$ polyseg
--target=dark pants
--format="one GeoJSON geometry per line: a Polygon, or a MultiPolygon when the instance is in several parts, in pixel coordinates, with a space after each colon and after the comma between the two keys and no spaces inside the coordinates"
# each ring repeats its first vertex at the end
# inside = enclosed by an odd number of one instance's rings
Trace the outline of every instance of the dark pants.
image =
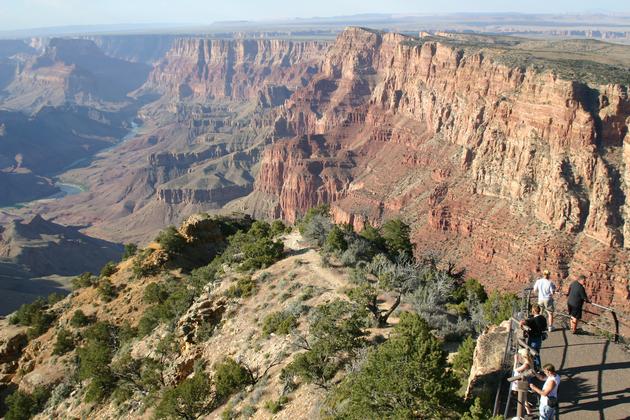
{"type": "Polygon", "coordinates": [[[540,351],[542,344],[542,338],[538,337],[540,338],[528,338],[528,345],[532,348],[536,350],[538,354],[534,357],[534,362],[535,370],[540,371],[541,369],[541,364],[540,351]]]}

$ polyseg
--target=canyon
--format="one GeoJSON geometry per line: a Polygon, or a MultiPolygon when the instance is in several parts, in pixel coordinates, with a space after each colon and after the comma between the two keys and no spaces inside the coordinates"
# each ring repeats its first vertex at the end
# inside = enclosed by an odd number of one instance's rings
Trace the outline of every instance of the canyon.
{"type": "MultiPolygon", "coordinates": [[[[228,39],[153,36],[145,53],[133,37],[81,39],[79,52],[98,57],[111,72],[76,74],[82,59],[55,52],[65,44],[59,40],[37,49],[39,56],[14,63],[24,73],[11,80],[0,63],[0,86],[5,86],[4,106],[15,104],[36,116],[47,111],[22,88],[27,80],[39,80],[40,94],[63,99],[49,105],[56,109],[69,100],[74,110],[89,109],[89,119],[108,122],[98,136],[84,136],[104,143],[88,147],[91,163],[63,171],[64,161],[50,171],[29,169],[30,182],[50,193],[49,177],[81,181],[88,191],[58,200],[39,203],[2,215],[4,221],[41,214],[57,223],[85,226],[84,233],[114,242],[131,241],[147,243],[165,225],[178,223],[191,213],[244,211],[259,217],[295,222],[312,206],[329,203],[335,220],[360,228],[399,216],[411,224],[417,253],[438,252],[490,287],[519,292],[542,269],[552,270],[554,280],[566,285],[569,278],[585,273],[589,292],[595,301],[630,314],[630,203],[630,153],[628,79],[627,47],[592,41],[569,41],[570,47],[590,51],[575,61],[553,52],[568,44],[484,36],[428,34],[418,37],[354,27],[344,30],[335,40],[228,39]],[[105,94],[97,85],[124,67],[138,75],[105,94]],[[123,136],[133,118],[143,123],[139,135],[97,154],[123,136]],[[593,52],[592,44],[607,54],[593,52]]],[[[16,163],[14,150],[3,154],[8,174],[28,165],[16,163]]]]}

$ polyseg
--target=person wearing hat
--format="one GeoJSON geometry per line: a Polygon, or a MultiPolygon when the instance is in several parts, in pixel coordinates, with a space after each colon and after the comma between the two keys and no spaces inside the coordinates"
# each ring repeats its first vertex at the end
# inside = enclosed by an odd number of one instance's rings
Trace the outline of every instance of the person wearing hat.
{"type": "Polygon", "coordinates": [[[543,277],[538,279],[533,286],[533,292],[538,296],[538,305],[547,312],[548,320],[547,326],[549,331],[553,331],[553,325],[555,306],[553,296],[556,290],[556,286],[550,279],[550,274],[549,270],[543,270],[543,277]]]}

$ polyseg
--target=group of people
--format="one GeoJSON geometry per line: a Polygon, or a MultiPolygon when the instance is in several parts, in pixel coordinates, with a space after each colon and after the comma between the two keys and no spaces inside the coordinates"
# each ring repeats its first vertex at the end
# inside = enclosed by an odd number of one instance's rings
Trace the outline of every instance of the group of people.
{"type": "MultiPolygon", "coordinates": [[[[550,279],[549,271],[545,270],[542,277],[537,280],[533,287],[533,292],[537,297],[537,304],[533,305],[531,310],[532,316],[519,322],[522,328],[526,331],[528,348],[521,348],[515,356],[514,365],[514,375],[522,375],[528,378],[530,390],[540,396],[539,411],[541,420],[549,420],[554,418],[558,405],[558,389],[560,382],[560,377],[557,372],[555,366],[549,363],[542,365],[540,354],[542,343],[546,338],[548,333],[553,331],[555,304],[554,296],[557,291],[557,287],[550,279]],[[542,389],[533,383],[533,377],[543,381],[542,389]],[[546,311],[546,318],[541,312],[546,311]]],[[[582,316],[583,303],[589,302],[584,285],[585,277],[581,276],[571,283],[567,292],[567,307],[570,318],[570,327],[573,334],[578,334],[578,324],[582,316]]]]}

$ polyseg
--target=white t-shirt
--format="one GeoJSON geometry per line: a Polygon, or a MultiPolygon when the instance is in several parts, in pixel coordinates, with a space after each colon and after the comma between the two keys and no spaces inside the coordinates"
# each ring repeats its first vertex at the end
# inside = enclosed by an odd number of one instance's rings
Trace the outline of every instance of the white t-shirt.
{"type": "Polygon", "coordinates": [[[548,404],[548,397],[553,397],[557,398],[558,393],[558,389],[560,381],[560,378],[558,374],[557,374],[552,377],[547,377],[543,386],[543,390],[546,387],[549,382],[553,380],[555,384],[552,390],[548,395],[549,396],[541,396],[540,401],[540,406],[547,406],[548,404]]]}
{"type": "Polygon", "coordinates": [[[544,278],[540,278],[534,283],[533,290],[537,292],[538,298],[539,301],[546,300],[550,299],[555,291],[556,287],[549,279],[544,278]]]}

